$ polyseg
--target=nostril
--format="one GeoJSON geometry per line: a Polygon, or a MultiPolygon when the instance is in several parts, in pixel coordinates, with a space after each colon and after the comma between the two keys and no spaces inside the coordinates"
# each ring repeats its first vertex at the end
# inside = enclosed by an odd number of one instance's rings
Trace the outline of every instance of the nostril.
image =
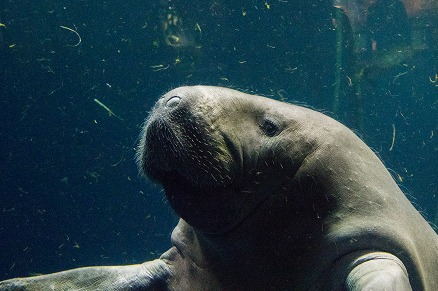
{"type": "Polygon", "coordinates": [[[179,102],[180,104],[181,98],[177,96],[174,96],[170,98],[166,103],[166,107],[170,108],[174,108],[174,107],[178,106],[179,102]]]}

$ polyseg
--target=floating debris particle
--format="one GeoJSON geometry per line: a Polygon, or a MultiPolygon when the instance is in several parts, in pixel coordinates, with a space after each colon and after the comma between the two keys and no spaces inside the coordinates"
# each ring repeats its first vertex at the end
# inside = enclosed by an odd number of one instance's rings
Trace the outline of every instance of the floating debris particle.
{"type": "Polygon", "coordinates": [[[153,70],[154,71],[166,70],[167,69],[171,66],[170,65],[166,65],[160,64],[161,65],[156,65],[150,66],[153,70]]]}
{"type": "Polygon", "coordinates": [[[74,45],[69,45],[67,46],[75,47],[81,44],[82,40],[81,41],[81,37],[77,31],[71,28],[64,26],[59,26],[62,28],[72,32],[76,34],[78,38],[78,43],[77,43],[74,45]]]}
{"type": "Polygon", "coordinates": [[[392,141],[389,151],[393,151],[392,150],[394,146],[395,139],[396,133],[396,129],[394,124],[392,124],[393,132],[392,137],[392,141]]]}
{"type": "Polygon", "coordinates": [[[201,34],[202,31],[200,26],[197,22],[195,25],[195,31],[199,31],[201,34]]]}
{"type": "Polygon", "coordinates": [[[104,104],[102,102],[95,98],[94,101],[103,108],[109,113],[109,116],[113,116],[123,121],[125,120],[123,119],[117,115],[110,109],[104,104]]]}

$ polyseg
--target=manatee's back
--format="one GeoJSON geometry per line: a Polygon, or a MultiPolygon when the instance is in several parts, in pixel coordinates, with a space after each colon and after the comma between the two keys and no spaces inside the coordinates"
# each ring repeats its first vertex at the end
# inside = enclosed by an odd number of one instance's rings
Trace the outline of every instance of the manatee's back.
{"type": "Polygon", "coordinates": [[[346,248],[368,248],[372,250],[389,252],[401,259],[408,271],[410,282],[414,290],[438,290],[438,235],[404,195],[386,168],[376,155],[349,129],[341,125],[344,129],[339,132],[336,140],[342,140],[341,145],[329,147],[331,158],[325,161],[328,176],[344,177],[335,182],[337,189],[341,189],[334,198],[337,202],[337,217],[332,217],[333,239],[338,245],[344,244],[346,248]],[[340,150],[337,159],[332,159],[335,151],[340,150]],[[346,242],[352,238],[357,239],[355,243],[346,242]],[[330,173],[330,169],[337,169],[336,173],[330,173]]]}

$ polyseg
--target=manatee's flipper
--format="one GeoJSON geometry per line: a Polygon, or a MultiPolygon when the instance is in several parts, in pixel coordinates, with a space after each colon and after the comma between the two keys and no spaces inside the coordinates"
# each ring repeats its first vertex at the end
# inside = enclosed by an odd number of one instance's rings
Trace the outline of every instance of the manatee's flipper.
{"type": "Polygon", "coordinates": [[[365,254],[354,260],[350,266],[352,268],[347,277],[345,283],[345,290],[357,291],[358,290],[392,290],[403,291],[412,290],[408,277],[407,271],[403,263],[396,257],[388,253],[378,252],[365,254]]]}
{"type": "Polygon", "coordinates": [[[12,279],[0,282],[0,291],[11,290],[28,290],[32,291],[51,290],[131,290],[167,290],[166,281],[170,275],[170,270],[167,264],[161,260],[158,259],[153,261],[148,262],[138,265],[98,267],[85,267],[46,275],[24,278],[20,278],[12,279]]]}

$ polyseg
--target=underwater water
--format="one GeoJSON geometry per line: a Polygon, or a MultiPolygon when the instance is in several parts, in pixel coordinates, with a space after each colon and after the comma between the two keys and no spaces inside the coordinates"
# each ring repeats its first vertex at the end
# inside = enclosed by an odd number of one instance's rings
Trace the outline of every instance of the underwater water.
{"type": "Polygon", "coordinates": [[[138,263],[155,258],[170,247],[170,234],[177,221],[159,187],[152,185],[140,175],[135,162],[135,151],[141,126],[151,107],[162,93],[181,85],[203,84],[230,87],[289,102],[304,104],[328,114],[353,129],[381,158],[410,200],[433,226],[438,222],[438,1],[317,1],[169,1],[165,0],[143,1],[20,1],[4,0],[0,7],[0,279],[50,272],[90,265],[114,265],[138,263]]]}

